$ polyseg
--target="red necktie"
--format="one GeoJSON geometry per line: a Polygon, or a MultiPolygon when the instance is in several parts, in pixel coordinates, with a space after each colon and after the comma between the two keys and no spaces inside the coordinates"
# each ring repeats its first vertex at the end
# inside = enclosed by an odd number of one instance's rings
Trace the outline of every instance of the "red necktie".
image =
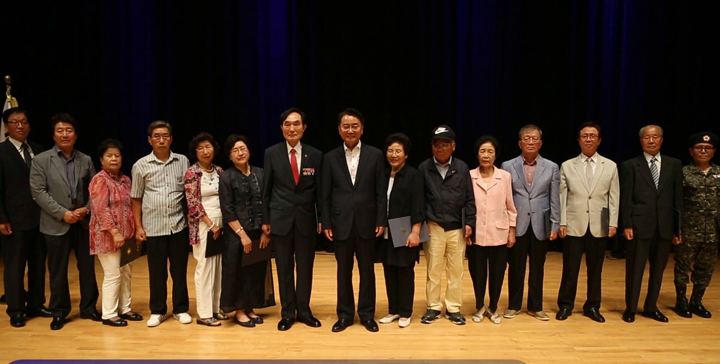
{"type": "Polygon", "coordinates": [[[290,160],[291,168],[294,180],[296,184],[297,185],[299,181],[299,174],[297,162],[295,155],[296,153],[295,149],[291,149],[291,155],[290,160]]]}

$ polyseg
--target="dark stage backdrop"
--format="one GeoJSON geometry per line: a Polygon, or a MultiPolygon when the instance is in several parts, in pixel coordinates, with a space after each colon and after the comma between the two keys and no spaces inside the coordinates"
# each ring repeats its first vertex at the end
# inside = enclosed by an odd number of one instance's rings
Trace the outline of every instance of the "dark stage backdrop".
{"type": "Polygon", "coordinates": [[[287,107],[298,106],[307,112],[309,127],[305,141],[325,151],[340,145],[335,116],[344,107],[356,107],[366,115],[364,142],[381,147],[387,134],[403,130],[416,143],[409,162],[414,165],[430,155],[429,133],[436,124],[447,123],[458,132],[458,156],[473,166],[478,164],[470,152],[473,141],[484,133],[497,136],[504,148],[498,162],[518,154],[516,131],[525,123],[536,123],[545,130],[543,156],[559,162],[578,154],[575,129],[582,121],[595,120],[604,128],[600,152],[618,162],[640,153],[637,131],[644,124],[657,123],[667,130],[663,152],[688,160],[686,141],[691,132],[717,128],[720,27],[716,2],[682,1],[447,1],[425,0],[371,2],[267,0],[228,1],[12,1],[3,2],[0,73],[13,75],[13,93],[29,114],[33,129],[31,137],[49,148],[52,144],[49,119],[55,112],[69,112],[80,121],[78,149],[94,155],[97,144],[106,137],[119,138],[126,146],[125,171],[138,158],[150,152],[145,129],[152,120],[165,119],[175,126],[174,151],[187,153],[187,143],[194,134],[206,130],[222,141],[229,133],[241,133],[250,137],[254,164],[261,165],[263,149],[281,140],[278,116],[287,107]]]}

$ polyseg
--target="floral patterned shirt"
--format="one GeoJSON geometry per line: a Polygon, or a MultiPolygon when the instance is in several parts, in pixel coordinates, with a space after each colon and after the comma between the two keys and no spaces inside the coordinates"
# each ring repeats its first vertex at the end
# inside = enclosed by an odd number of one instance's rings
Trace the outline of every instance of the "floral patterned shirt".
{"type": "MultiPolygon", "coordinates": [[[[190,245],[194,245],[199,243],[199,225],[201,222],[201,218],[207,215],[202,204],[201,191],[201,180],[203,173],[198,163],[195,163],[186,170],[184,179],[185,193],[188,206],[188,225],[189,229],[190,245]]],[[[213,166],[219,176],[224,171],[221,167],[213,165],[213,166]]]]}
{"type": "Polygon", "coordinates": [[[125,240],[133,238],[135,234],[135,223],[132,211],[132,201],[130,196],[131,182],[129,178],[121,173],[118,178],[114,178],[107,170],[103,169],[93,177],[89,185],[91,213],[89,226],[90,234],[90,253],[94,255],[115,253],[120,249],[115,244],[110,230],[117,229],[125,240]]]}

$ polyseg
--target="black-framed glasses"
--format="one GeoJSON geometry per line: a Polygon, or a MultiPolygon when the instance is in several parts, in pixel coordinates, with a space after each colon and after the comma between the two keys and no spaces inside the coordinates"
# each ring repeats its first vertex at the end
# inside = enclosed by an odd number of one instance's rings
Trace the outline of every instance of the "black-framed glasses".
{"type": "Polygon", "coordinates": [[[694,146],[693,149],[697,152],[701,152],[703,151],[710,152],[715,150],[715,147],[709,146],[694,146]]]}
{"type": "Polygon", "coordinates": [[[22,121],[7,121],[7,124],[15,126],[18,125],[26,126],[29,125],[29,122],[24,120],[22,121]]]}

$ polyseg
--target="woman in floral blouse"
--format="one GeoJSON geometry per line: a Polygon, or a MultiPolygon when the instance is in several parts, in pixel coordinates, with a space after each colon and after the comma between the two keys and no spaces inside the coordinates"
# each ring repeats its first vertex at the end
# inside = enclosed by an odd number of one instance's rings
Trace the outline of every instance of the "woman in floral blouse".
{"type": "Polygon", "coordinates": [[[131,263],[120,266],[121,248],[127,239],[135,238],[135,225],[131,206],[130,187],[130,179],[120,171],[122,163],[122,144],[116,140],[109,139],[102,142],[97,150],[102,167],[101,171],[94,176],[89,186],[91,210],[92,212],[89,225],[90,233],[90,253],[97,256],[104,270],[104,277],[102,289],[102,321],[104,325],[115,326],[127,326],[127,320],[134,321],[142,321],[142,317],[131,310],[131,263]]]}
{"type": "Polygon", "coordinates": [[[219,176],[224,170],[212,163],[219,145],[211,135],[206,133],[200,133],[192,139],[189,145],[189,156],[196,161],[186,172],[184,177],[185,193],[189,212],[188,219],[190,242],[193,248],[193,255],[197,262],[194,278],[196,290],[196,303],[198,315],[197,323],[209,326],[220,326],[218,319],[224,320],[229,317],[220,312],[220,306],[222,262],[220,254],[206,258],[206,250],[208,243],[208,233],[212,232],[212,239],[217,239],[221,236],[222,218],[219,197],[219,176]]]}

